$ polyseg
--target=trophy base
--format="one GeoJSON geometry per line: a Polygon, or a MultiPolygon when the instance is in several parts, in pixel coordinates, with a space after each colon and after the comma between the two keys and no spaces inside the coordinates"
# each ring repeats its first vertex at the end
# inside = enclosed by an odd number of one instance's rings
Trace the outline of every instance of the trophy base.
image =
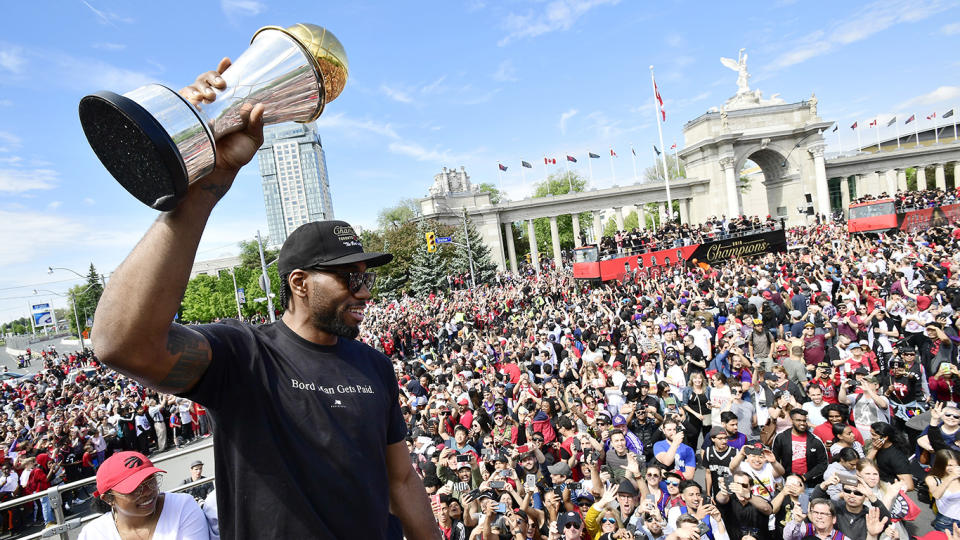
{"type": "Polygon", "coordinates": [[[104,91],[83,97],[79,106],[79,117],[89,144],[112,176],[130,193],[143,203],[157,210],[168,211],[173,209],[186,193],[189,181],[187,170],[177,145],[161,124],[143,107],[131,99],[112,92],[104,91]]]}

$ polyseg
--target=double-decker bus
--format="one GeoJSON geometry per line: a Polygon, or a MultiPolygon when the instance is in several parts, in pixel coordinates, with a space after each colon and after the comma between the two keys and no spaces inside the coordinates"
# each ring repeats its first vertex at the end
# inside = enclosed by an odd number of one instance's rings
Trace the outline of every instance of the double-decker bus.
{"type": "Polygon", "coordinates": [[[924,230],[931,227],[953,224],[960,221],[960,204],[954,204],[924,208],[896,208],[894,199],[886,198],[856,203],[849,205],[847,223],[848,231],[852,233],[879,233],[897,229],[910,233],[924,230]]]}
{"type": "Polygon", "coordinates": [[[635,253],[618,253],[603,257],[595,244],[574,249],[573,273],[576,279],[599,281],[622,280],[624,276],[632,272],[640,276],[656,277],[664,268],[679,264],[696,263],[714,264],[731,258],[758,255],[774,252],[783,252],[787,250],[785,231],[779,225],[775,228],[764,228],[736,234],[717,236],[700,243],[649,251],[642,251],[635,253]]]}

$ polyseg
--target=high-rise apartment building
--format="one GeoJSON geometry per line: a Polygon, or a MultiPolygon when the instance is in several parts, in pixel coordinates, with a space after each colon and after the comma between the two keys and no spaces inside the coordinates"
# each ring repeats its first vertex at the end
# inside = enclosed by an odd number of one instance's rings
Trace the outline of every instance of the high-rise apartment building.
{"type": "Polygon", "coordinates": [[[280,246],[290,233],[302,224],[334,218],[324,152],[316,127],[312,124],[282,124],[269,126],[264,129],[264,143],[257,155],[262,183],[269,235],[269,246],[280,246]]]}

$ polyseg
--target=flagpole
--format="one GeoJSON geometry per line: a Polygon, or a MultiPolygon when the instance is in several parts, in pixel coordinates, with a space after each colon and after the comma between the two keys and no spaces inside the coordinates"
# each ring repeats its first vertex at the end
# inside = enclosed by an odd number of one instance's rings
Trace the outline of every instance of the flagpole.
{"type": "Polygon", "coordinates": [[[953,114],[953,116],[955,119],[953,124],[954,136],[955,142],[957,139],[957,109],[955,106],[952,110],[953,114]]]}
{"type": "Polygon", "coordinates": [[[934,112],[933,127],[934,127],[935,137],[935,144],[939,145],[939,129],[937,125],[936,114],[936,112],[934,112]]]}
{"type": "Polygon", "coordinates": [[[896,133],[897,141],[897,145],[898,151],[901,147],[899,129],[899,124],[896,117],[894,117],[894,122],[896,133]]]}
{"type": "Polygon", "coordinates": [[[569,164],[568,166],[569,161],[565,156],[564,160],[565,170],[565,175],[567,176],[568,180],[568,184],[569,188],[568,193],[572,193],[573,191],[572,186],[572,182],[571,177],[569,173],[569,164]]]}
{"type": "Polygon", "coordinates": [[[877,117],[874,122],[875,132],[876,137],[877,141],[877,152],[879,153],[881,150],[881,146],[879,134],[879,118],[877,117]]]}
{"type": "Polygon", "coordinates": [[[589,150],[588,151],[588,163],[590,179],[590,183],[593,184],[593,178],[592,163],[589,150]]]}
{"type": "Polygon", "coordinates": [[[863,151],[862,150],[862,145],[860,133],[859,128],[859,124],[857,120],[856,124],[856,128],[855,130],[857,134],[858,149],[858,153],[863,151]]]}
{"type": "Polygon", "coordinates": [[[920,146],[919,133],[919,117],[915,112],[914,117],[915,126],[916,146],[918,147],[920,146]]]}
{"type": "Polygon", "coordinates": [[[635,152],[632,146],[631,147],[631,156],[633,172],[633,179],[636,184],[638,180],[638,176],[636,162],[636,157],[635,152]]]}
{"type": "Polygon", "coordinates": [[[498,169],[497,167],[498,173],[498,178],[499,190],[501,194],[501,196],[503,195],[502,180],[502,169],[500,168],[500,164],[498,164],[498,169]]]}
{"type": "Polygon", "coordinates": [[[544,178],[545,185],[547,185],[549,174],[548,176],[547,165],[547,159],[545,156],[544,161],[544,165],[543,165],[545,177],[544,178]]]}
{"type": "Polygon", "coordinates": [[[614,184],[616,183],[616,179],[614,163],[613,158],[612,150],[611,148],[611,153],[609,154],[609,158],[610,162],[612,179],[614,184]]]}
{"type": "Polygon", "coordinates": [[[675,163],[677,176],[679,179],[680,175],[679,164],[678,152],[678,148],[675,142],[674,144],[675,156],[675,163]]]}
{"type": "MultiPolygon", "coordinates": [[[[651,78],[652,88],[654,92],[653,96],[657,121],[658,132],[661,148],[664,148],[661,121],[661,108],[656,98],[656,88],[654,74],[654,66],[650,65],[651,78]]],[[[672,222],[672,215],[673,211],[671,194],[665,155],[661,153],[661,158],[663,167],[666,190],[668,214],[668,219],[672,222]]]]}
{"type": "Polygon", "coordinates": [[[838,136],[838,142],[839,152],[841,155],[843,154],[842,141],[841,135],[839,129],[836,129],[835,132],[837,132],[838,136]]]}
{"type": "Polygon", "coordinates": [[[522,180],[522,184],[525,189],[526,186],[525,173],[524,169],[526,168],[521,165],[521,172],[522,180]]]}

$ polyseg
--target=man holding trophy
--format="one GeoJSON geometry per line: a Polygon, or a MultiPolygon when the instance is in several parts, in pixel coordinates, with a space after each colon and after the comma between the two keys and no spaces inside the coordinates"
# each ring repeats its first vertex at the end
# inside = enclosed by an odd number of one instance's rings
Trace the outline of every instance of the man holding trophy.
{"type": "Polygon", "coordinates": [[[188,398],[207,407],[217,427],[214,447],[220,530],[223,538],[399,538],[401,524],[406,538],[436,538],[438,530],[422,484],[410,462],[396,380],[388,358],[355,339],[375,275],[367,269],[390,262],[391,254],[365,253],[355,231],[345,222],[313,222],[298,228],[283,245],[278,265],[283,282],[281,300],[286,309],[280,321],[257,328],[237,321],[189,327],[174,323],[204,227],[214,206],[229,190],[239,169],[249,162],[263,142],[263,124],[284,121],[312,121],[342,89],[347,75],[346,57],[338,40],[321,27],[302,24],[287,28],[265,27],[232,67],[228,58],[177,93],[159,85],[148,85],[122,96],[104,91],[83,99],[79,112],[87,138],[105,166],[128,191],[147,204],[164,211],[108,282],[98,307],[93,332],[94,350],[104,363],[156,389],[188,398]]]}

